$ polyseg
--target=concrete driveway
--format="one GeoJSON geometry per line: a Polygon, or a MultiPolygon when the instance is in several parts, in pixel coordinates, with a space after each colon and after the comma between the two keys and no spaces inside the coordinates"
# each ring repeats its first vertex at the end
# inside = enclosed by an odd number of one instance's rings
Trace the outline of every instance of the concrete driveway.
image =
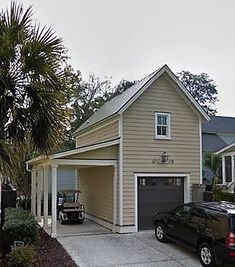
{"type": "Polygon", "coordinates": [[[129,234],[110,234],[98,235],[82,236],[62,237],[58,238],[59,241],[64,247],[78,265],[80,267],[90,266],[94,267],[101,266],[99,267],[112,266],[153,267],[199,267],[201,266],[195,254],[194,254],[183,249],[179,246],[172,243],[162,244],[157,242],[153,231],[144,231],[139,233],[129,234]]]}

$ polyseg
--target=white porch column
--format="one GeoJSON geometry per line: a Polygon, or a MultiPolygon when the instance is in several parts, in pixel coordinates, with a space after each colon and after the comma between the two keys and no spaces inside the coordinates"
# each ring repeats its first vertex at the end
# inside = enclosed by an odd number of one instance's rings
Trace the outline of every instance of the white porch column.
{"type": "Polygon", "coordinates": [[[34,169],[32,169],[31,176],[31,213],[34,215],[36,215],[36,170],[34,169]]]}
{"type": "Polygon", "coordinates": [[[75,169],[75,188],[77,191],[78,187],[78,171],[76,167],[75,169]]]}
{"type": "Polygon", "coordinates": [[[57,169],[58,165],[51,165],[52,169],[52,224],[51,235],[52,237],[56,237],[57,236],[57,232],[56,228],[57,224],[57,169]]]}
{"type": "Polygon", "coordinates": [[[43,173],[43,168],[40,168],[37,172],[37,219],[40,223],[41,221],[41,207],[42,193],[42,189],[43,173]]]}
{"type": "Polygon", "coordinates": [[[222,175],[223,185],[226,185],[226,171],[225,160],[225,156],[222,156],[222,175]]]}
{"type": "Polygon", "coordinates": [[[49,166],[45,166],[44,169],[44,178],[43,183],[44,187],[43,198],[44,196],[43,214],[43,227],[45,230],[48,226],[48,180],[49,166]]]}
{"type": "Polygon", "coordinates": [[[235,172],[234,168],[235,164],[234,159],[234,155],[231,156],[231,161],[232,175],[232,182],[235,182],[235,172]]]}
{"type": "Polygon", "coordinates": [[[114,165],[113,168],[113,228],[112,230],[115,234],[116,232],[116,225],[117,209],[117,165],[114,165]]]}

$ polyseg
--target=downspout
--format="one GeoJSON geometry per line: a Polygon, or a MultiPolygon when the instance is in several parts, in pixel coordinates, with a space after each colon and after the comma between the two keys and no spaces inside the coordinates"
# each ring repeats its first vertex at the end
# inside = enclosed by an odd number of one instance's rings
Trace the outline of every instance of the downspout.
{"type": "Polygon", "coordinates": [[[29,166],[27,162],[26,163],[26,170],[32,173],[32,171],[33,170],[29,169],[29,166]]]}

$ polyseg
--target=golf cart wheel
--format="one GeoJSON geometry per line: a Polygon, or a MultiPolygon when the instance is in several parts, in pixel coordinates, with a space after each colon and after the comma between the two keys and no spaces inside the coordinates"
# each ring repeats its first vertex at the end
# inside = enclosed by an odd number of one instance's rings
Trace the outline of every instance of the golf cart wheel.
{"type": "Polygon", "coordinates": [[[198,251],[199,259],[202,266],[207,267],[212,267],[217,266],[215,256],[215,254],[212,248],[208,243],[204,242],[200,244],[198,251]]]}
{"type": "Polygon", "coordinates": [[[160,223],[157,223],[155,226],[155,235],[157,240],[162,243],[166,243],[168,241],[165,234],[165,230],[164,226],[160,223]]]}
{"type": "Polygon", "coordinates": [[[59,218],[61,225],[65,224],[65,219],[64,221],[61,214],[59,217],[59,218]]]}

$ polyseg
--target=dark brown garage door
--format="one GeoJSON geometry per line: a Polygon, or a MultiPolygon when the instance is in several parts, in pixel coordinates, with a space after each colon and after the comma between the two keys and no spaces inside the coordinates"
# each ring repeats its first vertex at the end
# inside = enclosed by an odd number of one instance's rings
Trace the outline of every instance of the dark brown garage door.
{"type": "Polygon", "coordinates": [[[183,178],[171,177],[139,177],[138,180],[138,227],[140,230],[147,229],[153,229],[153,216],[156,211],[168,211],[183,203],[184,199],[184,182],[183,178]]]}

